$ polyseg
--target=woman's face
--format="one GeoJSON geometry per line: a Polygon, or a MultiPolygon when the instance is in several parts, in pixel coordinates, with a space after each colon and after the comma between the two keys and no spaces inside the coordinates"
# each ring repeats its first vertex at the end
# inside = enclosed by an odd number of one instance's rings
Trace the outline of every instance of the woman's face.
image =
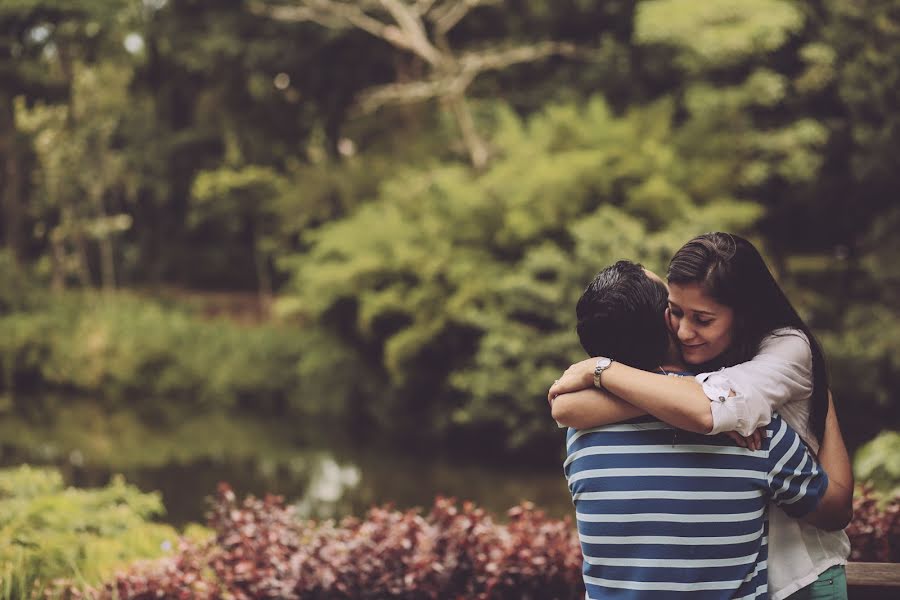
{"type": "Polygon", "coordinates": [[[669,301],[666,313],[667,321],[672,332],[676,336],[684,361],[688,364],[700,364],[708,362],[719,356],[731,345],[733,332],[734,316],[733,309],[717,302],[706,293],[700,284],[688,284],[684,285],[669,283],[669,301]]]}

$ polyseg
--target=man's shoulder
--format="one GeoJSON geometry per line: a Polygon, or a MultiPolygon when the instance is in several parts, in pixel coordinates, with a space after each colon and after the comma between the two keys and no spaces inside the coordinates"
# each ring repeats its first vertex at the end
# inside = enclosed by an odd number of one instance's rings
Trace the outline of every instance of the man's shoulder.
{"type": "Polygon", "coordinates": [[[667,364],[660,367],[661,374],[678,377],[694,377],[695,373],[688,367],[682,364],[667,364]]]}
{"type": "Polygon", "coordinates": [[[645,415],[622,422],[582,429],[569,428],[567,432],[567,442],[570,446],[576,439],[582,439],[584,443],[598,443],[599,440],[626,439],[632,435],[625,438],[618,434],[641,434],[641,432],[656,432],[673,429],[671,426],[650,415],[645,415]]]}

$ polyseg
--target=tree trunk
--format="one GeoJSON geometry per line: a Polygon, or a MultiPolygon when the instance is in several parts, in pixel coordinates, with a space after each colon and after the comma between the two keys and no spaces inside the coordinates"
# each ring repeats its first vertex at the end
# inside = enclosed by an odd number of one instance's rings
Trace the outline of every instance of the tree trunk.
{"type": "Polygon", "coordinates": [[[91,198],[96,219],[103,224],[97,237],[97,241],[100,253],[101,281],[103,292],[109,292],[115,289],[116,285],[115,274],[115,253],[113,239],[115,232],[111,229],[106,229],[109,219],[102,199],[107,186],[101,176],[90,191],[91,198]]]}
{"type": "Polygon", "coordinates": [[[487,165],[489,154],[487,145],[478,133],[471,112],[463,95],[454,95],[447,98],[447,102],[451,108],[461,132],[463,140],[469,154],[471,164],[476,170],[481,170],[487,165]]]}
{"type": "Polygon", "coordinates": [[[260,310],[263,315],[268,315],[273,299],[273,289],[271,273],[270,273],[267,254],[261,247],[262,234],[260,230],[261,228],[258,222],[255,222],[253,229],[253,249],[254,259],[257,276],[260,310]]]}
{"type": "Polygon", "coordinates": [[[51,290],[55,293],[59,293],[65,289],[65,254],[64,247],[61,241],[56,239],[51,235],[50,237],[52,269],[51,280],[51,290]]]}
{"type": "Polygon", "coordinates": [[[0,217],[4,224],[4,242],[17,264],[21,261],[23,250],[23,231],[24,209],[19,197],[21,178],[14,105],[12,95],[0,92],[0,160],[2,164],[0,187],[0,217]]]}

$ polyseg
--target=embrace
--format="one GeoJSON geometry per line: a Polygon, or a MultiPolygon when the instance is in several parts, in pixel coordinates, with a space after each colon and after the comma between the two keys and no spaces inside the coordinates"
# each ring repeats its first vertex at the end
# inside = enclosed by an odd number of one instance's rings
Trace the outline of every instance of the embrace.
{"type": "Polygon", "coordinates": [[[552,416],[567,430],[565,472],[573,499],[584,561],[583,574],[588,598],[792,599],[847,598],[844,571],[850,544],[842,530],[851,519],[853,479],[829,389],[823,354],[811,331],[797,313],[750,242],[730,233],[710,233],[697,237],[680,248],[669,264],[666,282],[633,262],[621,261],[601,271],[589,285],[576,306],[578,337],[590,358],[572,365],[549,389],[552,416]]]}

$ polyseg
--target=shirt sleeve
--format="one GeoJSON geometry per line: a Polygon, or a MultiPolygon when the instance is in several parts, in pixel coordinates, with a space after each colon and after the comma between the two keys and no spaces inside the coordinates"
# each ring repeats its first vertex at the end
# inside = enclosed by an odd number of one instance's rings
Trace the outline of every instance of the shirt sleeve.
{"type": "Polygon", "coordinates": [[[770,422],[772,412],[787,402],[808,398],[812,392],[812,354],[808,340],[801,331],[793,329],[782,329],[764,339],[757,354],[750,361],[709,373],[701,373],[695,377],[711,402],[713,426],[710,435],[734,430],[747,437],[758,427],[764,426],[770,422]]]}
{"type": "Polygon", "coordinates": [[[769,448],[769,461],[770,469],[766,478],[772,499],[788,515],[795,518],[800,518],[814,511],[827,490],[829,479],[802,441],[799,435],[780,418],[776,417],[775,422],[776,426],[770,429],[774,431],[769,448]]]}

